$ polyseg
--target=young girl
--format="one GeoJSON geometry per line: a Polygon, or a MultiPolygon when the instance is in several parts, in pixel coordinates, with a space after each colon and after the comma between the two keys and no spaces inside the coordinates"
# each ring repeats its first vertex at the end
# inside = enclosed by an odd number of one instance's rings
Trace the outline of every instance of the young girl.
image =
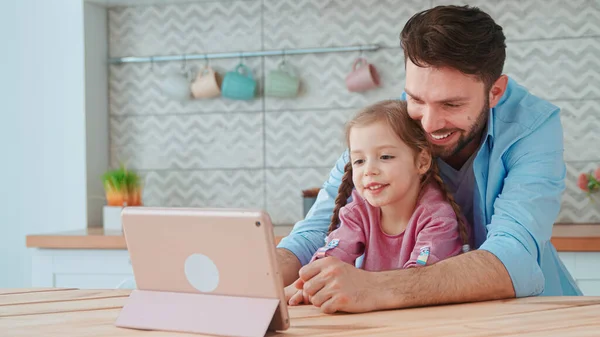
{"type": "MultiPolygon", "coordinates": [[[[328,256],[334,256],[350,264],[355,264],[356,259],[364,253],[364,259],[361,268],[368,271],[381,271],[431,265],[441,260],[469,250],[469,237],[466,224],[451,194],[445,189],[425,133],[418,123],[410,118],[404,101],[390,100],[377,103],[362,110],[347,124],[346,135],[350,156],[339,190],[325,246],[318,249],[311,261],[328,256]],[[345,205],[350,195],[353,201],[345,205]]],[[[298,290],[290,299],[290,306],[303,302],[302,290],[298,290]]]]}

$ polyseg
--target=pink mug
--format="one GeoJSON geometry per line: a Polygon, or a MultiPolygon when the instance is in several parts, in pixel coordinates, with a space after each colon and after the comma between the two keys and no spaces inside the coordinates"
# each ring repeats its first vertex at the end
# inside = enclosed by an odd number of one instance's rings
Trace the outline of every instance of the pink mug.
{"type": "Polygon", "coordinates": [[[365,58],[359,58],[355,60],[352,68],[352,72],[348,74],[345,80],[347,88],[350,92],[361,92],[376,88],[380,86],[380,79],[376,69],[372,64],[369,64],[365,58]]]}
{"type": "Polygon", "coordinates": [[[198,72],[197,76],[195,80],[191,85],[190,89],[194,98],[210,98],[215,97],[221,94],[221,85],[222,79],[219,73],[213,70],[210,66],[206,66],[205,68],[198,72]]]}

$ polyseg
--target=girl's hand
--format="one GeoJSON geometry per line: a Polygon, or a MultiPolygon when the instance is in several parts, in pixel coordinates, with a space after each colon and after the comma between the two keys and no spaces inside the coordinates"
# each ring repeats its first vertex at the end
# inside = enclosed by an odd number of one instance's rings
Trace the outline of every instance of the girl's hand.
{"type": "Polygon", "coordinates": [[[295,286],[295,283],[298,281],[295,281],[295,282],[284,288],[285,298],[286,302],[289,302],[291,298],[295,295],[298,290],[295,286]]]}
{"type": "Polygon", "coordinates": [[[303,294],[302,288],[303,284],[302,280],[298,279],[293,283],[288,286],[284,289],[286,301],[288,304],[292,306],[304,304],[310,304],[308,297],[303,294]]]}
{"type": "Polygon", "coordinates": [[[296,290],[295,294],[288,300],[288,305],[293,306],[304,304],[310,304],[307,302],[305,302],[305,299],[303,295],[303,290],[296,290]]]}

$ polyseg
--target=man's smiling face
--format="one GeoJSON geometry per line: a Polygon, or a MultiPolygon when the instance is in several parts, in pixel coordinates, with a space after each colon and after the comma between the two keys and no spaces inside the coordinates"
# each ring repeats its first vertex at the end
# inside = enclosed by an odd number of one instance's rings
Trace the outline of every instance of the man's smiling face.
{"type": "Polygon", "coordinates": [[[409,60],[406,61],[406,80],[405,91],[407,95],[407,103],[409,115],[414,119],[420,121],[428,136],[429,140],[433,145],[434,155],[440,156],[443,160],[456,155],[469,157],[472,152],[477,148],[482,133],[486,126],[490,107],[484,82],[475,77],[464,74],[457,70],[450,68],[418,67],[409,60]]]}

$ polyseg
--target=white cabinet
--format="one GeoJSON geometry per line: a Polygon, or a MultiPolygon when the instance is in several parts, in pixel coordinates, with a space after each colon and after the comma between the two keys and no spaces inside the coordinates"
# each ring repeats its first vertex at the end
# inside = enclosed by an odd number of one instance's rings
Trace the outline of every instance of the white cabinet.
{"type": "Polygon", "coordinates": [[[135,288],[135,283],[133,277],[133,272],[127,250],[102,250],[80,249],[35,249],[33,253],[32,268],[32,287],[55,287],[89,289],[135,288]]]}
{"type": "Polygon", "coordinates": [[[600,252],[559,252],[559,256],[577,283],[584,295],[591,296],[600,296],[600,252]]]}

